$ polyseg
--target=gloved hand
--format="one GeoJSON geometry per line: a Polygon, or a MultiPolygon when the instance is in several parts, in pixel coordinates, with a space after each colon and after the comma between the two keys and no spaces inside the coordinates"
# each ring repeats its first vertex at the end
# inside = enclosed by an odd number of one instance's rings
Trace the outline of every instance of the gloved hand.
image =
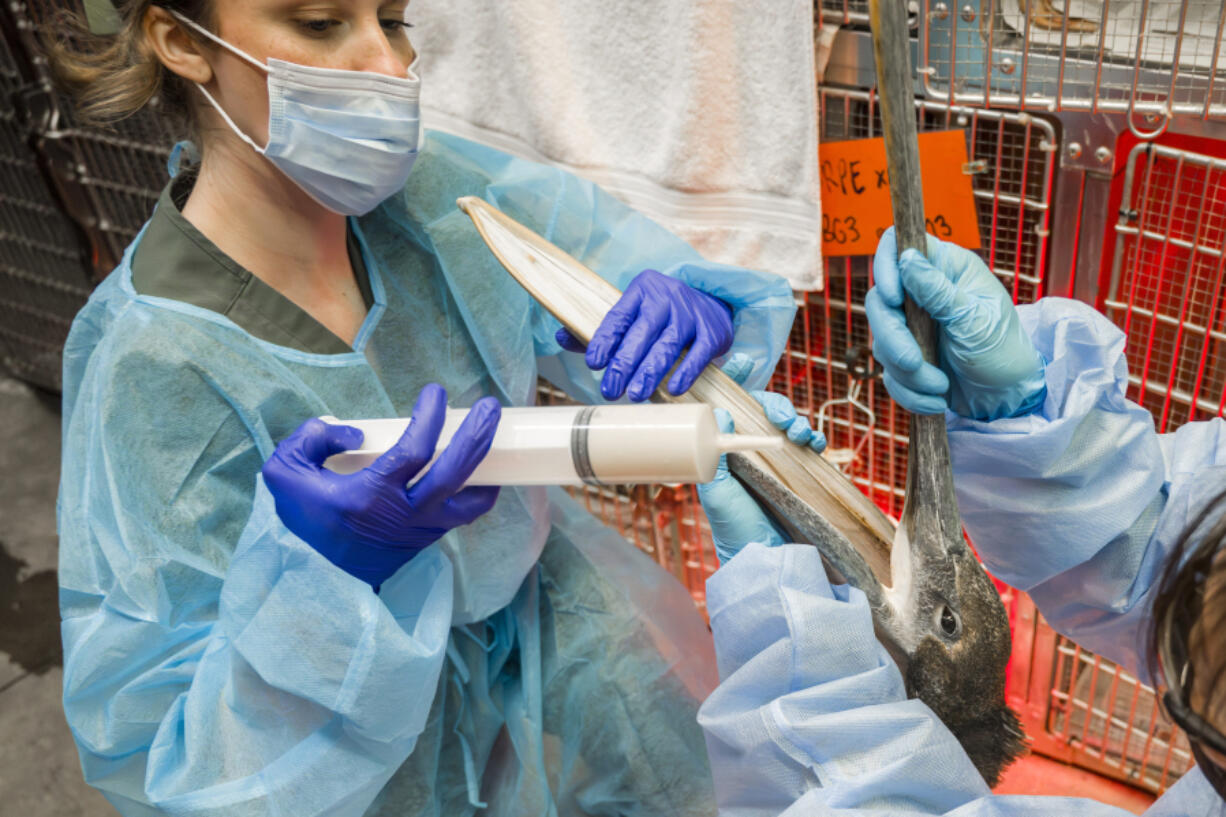
{"type": "MultiPolygon", "coordinates": [[[[714,480],[697,486],[698,496],[710,524],[714,546],[721,566],[725,564],[750,542],[760,542],[772,547],[784,544],[786,540],[783,534],[771,521],[738,480],[734,478],[727,467],[726,456],[721,456],[714,480]]],[[[720,431],[731,434],[734,430],[733,418],[725,409],[716,408],[715,412],[720,431]]]]}
{"type": "Polygon", "coordinates": [[[398,442],[370,466],[352,475],[339,475],[322,466],[328,457],[360,446],[364,435],[357,428],[327,424],[317,419],[308,420],[280,444],[261,470],[283,524],[333,563],[376,589],[411,558],[450,530],[470,523],[494,507],[499,491],[498,487],[461,487],[488,452],[500,419],[501,407],[493,397],[477,401],[451,441],[427,473],[410,487],[406,485],[433,457],[446,414],[447,398],[444,388],[431,384],[420,392],[408,427],[398,442]]]}
{"type": "MultiPolygon", "coordinates": [[[[786,433],[790,441],[798,445],[810,447],[817,453],[822,453],[827,448],[827,441],[824,434],[813,429],[807,420],[800,417],[791,401],[785,396],[779,393],[764,391],[749,392],[762,407],[767,420],[776,428],[786,433]]],[[[737,353],[732,356],[722,368],[723,373],[742,386],[752,372],[753,360],[747,355],[737,353]]]]}
{"type": "Polygon", "coordinates": [[[1020,416],[1040,408],[1046,396],[1045,363],[1023,328],[1009,294],[977,255],[956,245],[928,236],[927,256],[910,249],[897,261],[895,229],[889,228],[879,242],[874,265],[875,285],[864,302],[874,337],[873,353],[884,369],[884,382],[891,396],[905,408],[915,413],[934,414],[949,408],[959,415],[980,420],[1020,416]],[[903,307],[904,291],[934,318],[939,328],[939,369],[923,360],[922,354],[906,323],[903,307]]]}
{"type": "Polygon", "coordinates": [[[820,454],[825,451],[828,442],[824,434],[812,428],[809,421],[799,416],[792,402],[782,394],[764,391],[749,392],[761,405],[769,422],[776,428],[786,433],[789,440],[794,444],[808,447],[820,454]]]}
{"type": "MultiPolygon", "coordinates": [[[[730,472],[724,455],[722,456],[713,481],[698,486],[698,494],[711,526],[714,544],[721,566],[750,542],[762,542],[770,546],[780,545],[787,540],[730,472]]],[[[781,394],[762,391],[750,392],[762,406],[768,420],[777,428],[784,431],[793,443],[811,448],[819,454],[826,449],[827,441],[823,434],[812,429],[806,420],[800,418],[791,401],[781,394]]],[[[735,381],[741,384],[752,368],[752,362],[747,356],[735,355],[722,369],[735,381]]],[[[735,430],[732,417],[726,410],[716,408],[715,412],[721,433],[731,433],[735,430]]]]}
{"type": "MultiPolygon", "coordinates": [[[[601,383],[601,393],[608,400],[618,400],[627,390],[631,401],[640,402],[649,398],[689,346],[689,352],[668,383],[670,394],[680,395],[689,389],[710,361],[725,353],[733,343],[732,310],[720,300],[654,270],[645,270],[633,280],[619,301],[608,313],[586,348],[586,363],[593,371],[607,367],[601,383]]],[[[556,335],[558,343],[567,351],[583,352],[586,347],[563,328],[556,335]]]]}

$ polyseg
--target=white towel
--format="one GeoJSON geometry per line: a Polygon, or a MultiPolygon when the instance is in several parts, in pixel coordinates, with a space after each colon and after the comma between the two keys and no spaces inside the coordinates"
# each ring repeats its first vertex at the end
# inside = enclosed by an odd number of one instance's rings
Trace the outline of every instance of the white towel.
{"type": "Polygon", "coordinates": [[[421,55],[423,121],[426,126],[478,141],[523,158],[553,163],[595,182],[634,208],[674,231],[711,260],[772,271],[787,277],[797,289],[813,290],[821,287],[818,125],[812,0],[420,0],[409,7],[413,41],[421,55]]]}

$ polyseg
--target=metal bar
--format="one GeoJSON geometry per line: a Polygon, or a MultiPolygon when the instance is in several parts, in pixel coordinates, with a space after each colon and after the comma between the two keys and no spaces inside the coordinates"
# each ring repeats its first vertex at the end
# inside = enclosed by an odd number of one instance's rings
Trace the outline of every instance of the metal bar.
{"type": "MultiPolygon", "coordinates": [[[[1020,79],[1019,96],[1021,101],[1018,107],[1025,110],[1026,93],[1029,65],[1030,49],[1026,47],[1023,51],[1021,70],[1022,74],[1020,79]]],[[[1023,29],[1023,42],[1030,42],[1031,24],[1031,16],[1027,7],[1027,12],[1024,16],[1025,19],[1023,29]]]]}
{"type": "MultiPolygon", "coordinates": [[[[1221,406],[1215,406],[1212,402],[1202,398],[1193,403],[1192,395],[1184,390],[1176,389],[1172,391],[1172,396],[1181,403],[1188,405],[1193,405],[1197,408],[1213,416],[1221,415],[1222,411],[1221,406]]],[[[1142,390],[1147,393],[1161,396],[1166,393],[1162,386],[1149,383],[1142,390]]],[[[1135,375],[1129,375],[1129,383],[1142,391],[1140,378],[1135,375]]]]}
{"type": "MultiPolygon", "coordinates": [[[[1193,252],[1189,257],[1180,304],[1179,324],[1176,333],[1167,387],[1167,395],[1164,399],[1159,427],[1159,433],[1165,433],[1169,416],[1170,400],[1170,392],[1174,387],[1176,375],[1179,371],[1179,365],[1184,334],[1184,322],[1186,318],[1191,285],[1195,277],[1196,263],[1196,256],[1193,252]]],[[[1199,244],[1204,218],[1205,206],[1196,207],[1196,224],[1193,235],[1193,244],[1199,244]]],[[[1203,203],[1208,201],[1209,182],[1212,173],[1205,171],[1200,200],[1203,203]]],[[[1174,189],[1176,195],[1180,192],[1177,184],[1174,189]]],[[[1176,209],[1172,201],[1171,213],[1176,209]]]]}
{"type": "MultiPolygon", "coordinates": [[[[1170,82],[1167,98],[1168,102],[1174,98],[1180,69],[1180,59],[1182,48],[1188,8],[1188,0],[1181,0],[1179,22],[1176,32],[1176,39],[1173,58],[1171,63],[1170,82]]],[[[1216,72],[1216,64],[1210,67],[1210,75],[1216,72]]]]}
{"type": "MultiPolygon", "coordinates": [[[[1141,224],[1145,224],[1145,217],[1148,211],[1150,185],[1152,174],[1153,162],[1148,160],[1145,171],[1145,181],[1141,198],[1142,206],[1139,218],[1141,224]]],[[[1138,285],[1139,277],[1134,275],[1132,279],[1132,286],[1130,291],[1128,312],[1125,319],[1124,334],[1130,336],[1132,309],[1136,302],[1136,290],[1138,285]]]]}
{"type": "MultiPolygon", "coordinates": [[[[997,246],[999,232],[998,228],[1000,220],[1000,187],[1003,170],[1003,158],[1004,124],[1003,120],[998,120],[997,127],[995,170],[993,181],[993,198],[992,225],[988,265],[991,269],[996,267],[997,246]]],[[[1014,294],[1016,295],[1017,282],[1015,278],[1014,285],[1014,294]]]]}
{"type": "MultiPolygon", "coordinates": [[[[995,23],[995,0],[988,0],[988,11],[985,19],[988,30],[986,47],[983,52],[984,70],[984,81],[983,108],[991,108],[992,71],[993,67],[992,59],[994,51],[995,23]]],[[[982,5],[979,12],[983,14],[982,5]]]]}
{"type": "Polygon", "coordinates": [[[1173,740],[1168,743],[1164,760],[1162,767],[1161,777],[1159,783],[1159,788],[1165,788],[1168,781],[1171,761],[1174,754],[1175,743],[1173,740]]]}
{"type": "MultiPolygon", "coordinates": [[[[1056,108],[1060,109],[1065,85],[1065,74],[1067,62],[1068,33],[1071,14],[1066,4],[1065,12],[1062,16],[1059,67],[1057,80],[1056,101],[1056,108]]],[[[1029,12],[1026,17],[1029,21],[1029,12]]]]}
{"type": "MultiPolygon", "coordinates": [[[[1092,664],[1091,679],[1089,683],[1089,691],[1087,699],[1087,713],[1082,725],[1081,736],[1081,741],[1085,744],[1094,708],[1093,706],[1099,671],[1101,667],[1101,657],[1095,656],[1092,664]]],[[[1110,717],[1109,713],[1103,713],[1105,722],[1109,721],[1110,717]]],[[[1067,14],[1065,20],[1067,27],[1067,14]]]]}
{"type": "MultiPolygon", "coordinates": [[[[1021,183],[1020,198],[1024,198],[1029,172],[1030,148],[1030,127],[1028,123],[1025,127],[1023,142],[1022,171],[1020,175],[1021,183]]],[[[1022,227],[1026,220],[1026,209],[1024,204],[1019,204],[1017,216],[1019,228],[1017,232],[1017,237],[1015,249],[1015,260],[1020,268],[1024,253],[1024,231],[1022,227]]],[[[1012,295],[1014,304],[1018,303],[1019,280],[1015,277],[1012,295]]],[[[1003,122],[1002,120],[1001,133],[1003,143],[1003,122]]]]}
{"type": "MultiPolygon", "coordinates": [[[[1099,32],[1094,89],[1092,93],[1093,103],[1091,107],[1091,113],[1098,113],[1098,92],[1101,87],[1103,67],[1105,62],[1104,55],[1105,39],[1108,23],[1108,12],[1110,0],[1103,0],[1099,32]]],[[[1066,12],[1066,21],[1068,16],[1066,12]]]]}
{"type": "MultiPolygon", "coordinates": [[[[824,320],[823,324],[824,338],[823,348],[829,359],[833,360],[833,353],[831,335],[831,306],[828,291],[823,293],[824,320]]],[[[833,395],[833,365],[829,361],[825,367],[825,395],[833,395]]],[[[810,388],[810,395],[812,400],[814,392],[810,388]]]]}
{"type": "MultiPolygon", "coordinates": [[[[964,116],[992,121],[1003,119],[1020,124],[1029,121],[1052,143],[1056,142],[1056,133],[1055,126],[1045,119],[1035,117],[1029,114],[997,109],[985,109],[946,103],[941,101],[926,99],[915,99],[915,105],[926,111],[954,116],[964,116]]],[[[871,90],[823,88],[823,95],[840,96],[847,100],[862,101],[870,105],[869,117],[871,122],[874,117],[873,107],[877,100],[877,93],[871,90]]],[[[874,135],[871,126],[867,136],[874,135]]]]}
{"type": "MultiPolygon", "coordinates": [[[[876,435],[870,433],[868,437],[867,450],[867,479],[870,485],[874,485],[876,474],[876,435]]],[[[878,417],[879,408],[876,404],[876,391],[871,381],[867,390],[866,403],[874,417],[878,417]]],[[[870,290],[875,284],[875,275],[874,264],[871,260],[868,265],[868,279],[867,283],[870,290]]],[[[873,336],[871,324],[866,329],[866,344],[871,351],[873,345],[873,336]]],[[[870,498],[877,503],[877,489],[870,489],[870,498]]]]}
{"type": "MultiPolygon", "coordinates": [[[[1156,741],[1155,733],[1158,720],[1156,716],[1157,705],[1155,699],[1155,715],[1150,718],[1150,724],[1146,735],[1146,739],[1141,757],[1140,765],[1143,775],[1145,769],[1149,764],[1149,760],[1155,742],[1161,743],[1161,741],[1156,741]]],[[[1154,692],[1150,690],[1151,696],[1154,692]]]]}
{"type": "MultiPolygon", "coordinates": [[[[1201,335],[1208,335],[1216,340],[1226,342],[1226,331],[1220,330],[1207,330],[1205,326],[1189,322],[1183,325],[1184,330],[1190,333],[1201,335]]],[[[1155,317],[1157,321],[1172,326],[1179,326],[1179,322],[1174,318],[1144,307],[1134,306],[1132,311],[1142,317],[1155,317]]],[[[1126,309],[1129,304],[1113,300],[1109,300],[1104,303],[1109,309],[1126,309]]]]}
{"type": "MultiPolygon", "coordinates": [[[[1208,316],[1208,325],[1202,332],[1203,340],[1198,364],[1194,390],[1189,405],[1189,413],[1187,421],[1193,421],[1200,398],[1200,393],[1204,379],[1206,363],[1213,333],[1212,327],[1221,309],[1223,293],[1222,287],[1223,275],[1226,270],[1226,252],[1219,256],[1214,282],[1210,291],[1216,294],[1208,316]]],[[[1226,333],[1223,333],[1223,340],[1226,340],[1226,333]]],[[[1226,3],[1223,3],[1223,9],[1226,9],[1226,3]]]]}
{"type": "Polygon", "coordinates": [[[955,3],[950,2],[951,12],[950,60],[948,82],[948,96],[947,103],[951,108],[955,102],[957,79],[957,65],[959,14],[955,3]]]}
{"type": "MultiPolygon", "coordinates": [[[[844,318],[846,330],[845,346],[849,348],[853,345],[852,328],[852,311],[850,305],[852,301],[851,283],[852,279],[851,258],[846,258],[845,263],[844,288],[845,298],[844,318]]],[[[853,429],[849,428],[847,435],[847,447],[855,449],[855,437],[853,429]]],[[[854,420],[853,407],[846,405],[849,426],[852,424],[854,420]]],[[[846,389],[851,390],[852,378],[849,372],[844,379],[846,389]]],[[[830,350],[832,357],[835,350],[830,350]]]]}
{"type": "MultiPolygon", "coordinates": [[[[1154,309],[1155,313],[1159,312],[1166,278],[1167,266],[1166,262],[1169,254],[1171,233],[1176,209],[1174,202],[1170,202],[1167,211],[1166,228],[1162,244],[1162,250],[1159,258],[1158,269],[1158,280],[1154,289],[1155,295],[1154,309]]],[[[1142,391],[1144,391],[1144,384],[1148,379],[1152,357],[1156,316],[1151,318],[1142,373],[1142,391]]],[[[1179,181],[1182,174],[1183,163],[1180,157],[1175,174],[1175,179],[1172,189],[1178,190],[1179,181]]],[[[1156,165],[1151,156],[1150,167],[1156,165]]]]}
{"type": "Polygon", "coordinates": [[[1209,119],[1214,85],[1216,81],[1218,73],[1219,58],[1221,54],[1221,50],[1224,26],[1226,26],[1226,3],[1221,3],[1217,32],[1214,42],[1214,47],[1208,75],[1208,81],[1209,85],[1205,93],[1202,119],[1209,119]]]}
{"type": "Polygon", "coordinates": [[[1078,216],[1075,227],[1073,242],[1074,251],[1070,260],[1069,281],[1065,297],[1073,298],[1075,294],[1078,264],[1078,255],[1076,250],[1080,245],[1083,217],[1083,208],[1085,204],[1085,197],[1087,174],[1083,172],[1079,174],[1079,181],[1076,211],[1078,216]]]}
{"type": "Polygon", "coordinates": [[[1223,252],[1221,249],[1200,245],[1188,240],[1172,236],[1168,233],[1154,230],[1146,230],[1126,225],[1117,225],[1116,230],[1120,234],[1133,236],[1158,242],[1165,242],[1174,246],[1195,251],[1214,258],[1221,256],[1223,252]]]}

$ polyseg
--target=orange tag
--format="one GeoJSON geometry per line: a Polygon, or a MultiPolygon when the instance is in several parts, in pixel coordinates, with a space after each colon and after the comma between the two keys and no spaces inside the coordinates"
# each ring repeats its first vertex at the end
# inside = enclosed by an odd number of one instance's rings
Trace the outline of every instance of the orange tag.
{"type": "MultiPolygon", "coordinates": [[[[873,138],[820,144],[820,165],[822,185],[823,256],[872,255],[880,236],[893,222],[884,138],[873,138]]],[[[980,249],[981,243],[972,180],[965,170],[967,155],[964,131],[959,130],[919,133],[919,144],[927,233],[972,249],[980,249]]]]}

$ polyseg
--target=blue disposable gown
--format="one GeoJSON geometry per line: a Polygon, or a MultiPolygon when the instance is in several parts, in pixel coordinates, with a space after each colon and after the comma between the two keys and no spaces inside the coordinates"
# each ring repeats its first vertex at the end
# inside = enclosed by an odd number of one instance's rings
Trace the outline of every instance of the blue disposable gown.
{"type": "Polygon", "coordinates": [[[129,268],[133,248],[78,315],[65,348],[63,469],[59,505],[64,707],[87,777],[124,815],[451,815],[473,813],[484,799],[490,814],[705,814],[715,809],[696,706],[715,684],[710,637],[683,587],[557,490],[507,489],[491,513],[421,552],[375,594],[283,528],[258,472],[276,444],[309,416],[406,417],[421,386],[438,381],[461,407],[489,393],[514,406],[533,403],[540,359],[562,387],[581,398],[598,396],[596,377],[552,340],[555,323],[506,275],[454,202],[459,195],[480,195],[621,285],[652,265],[723,299],[733,307],[737,351],[754,358],[756,385],[764,384],[782,348],[795,306],[782,278],[706,263],[685,243],[582,180],[456,138],[431,134],[404,191],[352,225],[362,246],[375,302],[349,354],[311,355],[258,340],[215,312],[134,292],[129,268]]]}
{"type": "MultiPolygon", "coordinates": [[[[1127,372],[1122,333],[1094,310],[1075,301],[1049,299],[1022,309],[1022,319],[1047,363],[1047,402],[1035,415],[986,423],[949,416],[950,442],[961,513],[984,561],[996,575],[1029,592],[1054,628],[1145,678],[1144,644],[1148,605],[1163,562],[1185,525],[1226,485],[1226,440],[1222,420],[1191,424],[1170,435],[1157,436],[1150,413],[1125,399],[1127,372]]],[[[861,591],[828,583],[815,548],[793,545],[770,548],[756,543],[743,550],[708,581],[708,602],[722,682],[700,710],[722,815],[955,815],[959,817],[1076,815],[1124,817],[1129,812],[1080,798],[992,795],[954,737],[922,702],[908,699],[897,667],[874,637],[869,606],[861,591]]],[[[1226,817],[1226,806],[1198,770],[1190,771],[1147,812],[1148,817],[1187,815],[1226,817]]]]}

